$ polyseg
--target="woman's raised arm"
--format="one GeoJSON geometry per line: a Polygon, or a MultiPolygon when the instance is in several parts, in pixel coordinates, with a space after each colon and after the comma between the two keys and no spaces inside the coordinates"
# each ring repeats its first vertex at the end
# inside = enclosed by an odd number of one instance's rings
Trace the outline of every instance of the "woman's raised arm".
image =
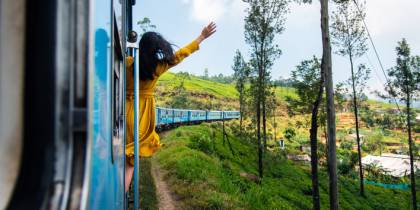
{"type": "Polygon", "coordinates": [[[175,55],[174,62],[168,66],[170,68],[180,63],[183,59],[187,57],[194,52],[199,49],[199,45],[202,41],[206,39],[216,32],[216,23],[212,22],[205,27],[204,27],[200,35],[193,41],[184,47],[180,48],[179,50],[175,52],[175,55]]]}

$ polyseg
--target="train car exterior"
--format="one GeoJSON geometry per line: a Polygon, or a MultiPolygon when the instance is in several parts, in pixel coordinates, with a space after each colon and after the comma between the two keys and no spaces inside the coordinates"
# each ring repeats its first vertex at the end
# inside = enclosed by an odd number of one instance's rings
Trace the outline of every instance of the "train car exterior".
{"type": "MultiPolygon", "coordinates": [[[[0,90],[0,96],[15,104],[15,109],[2,110],[9,107],[3,99],[0,105],[0,113],[17,113],[14,115],[2,116],[0,125],[2,134],[8,135],[3,128],[22,134],[13,136],[5,142],[16,142],[14,149],[17,158],[6,166],[2,164],[0,168],[16,178],[5,180],[0,173],[0,186],[7,194],[0,199],[0,209],[16,210],[47,209],[97,209],[118,210],[125,209],[124,176],[125,159],[124,150],[125,121],[124,114],[125,101],[124,58],[126,56],[125,39],[130,18],[125,14],[134,6],[135,0],[46,0],[42,2],[26,0],[0,0],[0,44],[1,48],[0,59],[1,89],[6,91],[3,79],[16,83],[16,87],[8,84],[7,88],[16,90],[18,98],[6,97],[0,90]],[[12,129],[3,126],[11,123],[19,126],[12,129]],[[20,123],[13,120],[20,118],[20,123]],[[8,117],[10,122],[4,122],[8,117]]],[[[2,141],[1,148],[11,148],[2,141]]],[[[5,153],[1,150],[0,158],[4,160],[5,153]]]]}
{"type": "Polygon", "coordinates": [[[200,110],[190,110],[190,121],[205,121],[206,119],[206,111],[200,110]]]}
{"type": "Polygon", "coordinates": [[[125,158],[124,148],[125,150],[124,135],[125,131],[123,119],[124,111],[124,82],[125,64],[124,59],[126,50],[122,48],[124,42],[122,33],[127,30],[124,29],[125,24],[122,17],[125,9],[124,1],[100,0],[93,1],[92,15],[92,23],[91,28],[93,37],[92,62],[91,81],[88,86],[88,90],[91,94],[89,114],[91,121],[88,128],[90,131],[89,140],[92,146],[90,149],[90,158],[89,187],[87,209],[124,209],[125,203],[124,176],[125,158]]]}
{"type": "Polygon", "coordinates": [[[162,130],[176,126],[184,124],[191,124],[205,122],[225,120],[239,119],[241,113],[237,111],[212,111],[196,110],[176,109],[157,107],[156,110],[156,127],[158,130],[162,130]]]}
{"type": "Polygon", "coordinates": [[[207,116],[207,120],[211,121],[216,120],[222,119],[223,117],[222,113],[224,112],[220,111],[208,111],[207,116]]]}

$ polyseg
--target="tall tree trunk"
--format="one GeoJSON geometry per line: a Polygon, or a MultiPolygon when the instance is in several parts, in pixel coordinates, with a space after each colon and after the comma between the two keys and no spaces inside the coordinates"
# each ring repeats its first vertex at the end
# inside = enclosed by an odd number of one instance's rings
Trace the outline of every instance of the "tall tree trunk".
{"type": "Polygon", "coordinates": [[[319,210],[320,208],[319,188],[318,173],[318,161],[317,148],[318,140],[317,142],[318,122],[318,114],[319,108],[322,98],[324,87],[324,73],[321,68],[321,72],[320,85],[317,98],[313,105],[311,120],[310,138],[311,150],[311,163],[312,183],[312,187],[313,209],[315,210],[319,210]]]}
{"type": "Polygon", "coordinates": [[[261,68],[259,71],[258,87],[257,100],[257,131],[258,149],[258,167],[259,177],[262,178],[263,176],[263,168],[262,155],[263,149],[262,151],[261,136],[261,75],[262,77],[261,68]]]}
{"type": "Polygon", "coordinates": [[[240,135],[242,138],[242,133],[243,129],[242,131],[243,121],[243,93],[241,90],[240,97],[240,135]]]}
{"type": "Polygon", "coordinates": [[[333,87],[332,72],[331,49],[329,30],[329,21],[328,4],[328,0],[320,0],[321,4],[321,29],[322,33],[323,53],[321,68],[324,70],[325,74],[326,81],[325,85],[326,89],[327,109],[328,143],[328,155],[329,187],[330,205],[330,209],[338,210],[339,206],[338,199],[337,169],[336,160],[336,130],[335,119],[334,96],[333,87]]]}
{"type": "Polygon", "coordinates": [[[272,140],[276,141],[278,139],[276,138],[277,136],[276,127],[277,129],[276,120],[276,107],[274,110],[273,119],[274,133],[274,139],[272,140]]]}
{"type": "Polygon", "coordinates": [[[414,167],[414,163],[413,150],[412,152],[413,147],[413,143],[411,133],[411,109],[410,95],[408,91],[407,92],[407,98],[406,103],[407,117],[408,137],[409,146],[410,164],[410,169],[411,175],[410,173],[411,185],[411,189],[413,208],[415,210],[417,210],[417,204],[416,191],[416,187],[414,167]]]}
{"type": "Polygon", "coordinates": [[[262,103],[262,118],[263,134],[263,140],[264,152],[268,151],[267,150],[267,140],[266,123],[266,105],[265,100],[266,98],[267,97],[263,96],[262,103]]]}
{"type": "Polygon", "coordinates": [[[356,89],[354,71],[353,58],[351,53],[350,52],[349,56],[351,67],[352,90],[353,92],[353,106],[355,119],[356,133],[357,146],[358,154],[359,172],[360,190],[360,194],[361,196],[365,196],[364,187],[363,168],[361,158],[361,151],[360,138],[359,129],[358,110],[357,100],[356,89]]]}

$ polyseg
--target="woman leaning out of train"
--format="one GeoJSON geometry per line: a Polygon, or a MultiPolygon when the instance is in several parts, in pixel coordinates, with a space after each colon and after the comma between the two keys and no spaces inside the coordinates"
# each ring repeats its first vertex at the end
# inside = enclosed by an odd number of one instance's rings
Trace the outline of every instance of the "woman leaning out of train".
{"type": "MultiPolygon", "coordinates": [[[[171,44],[158,33],[154,32],[147,32],[142,35],[139,44],[139,54],[138,58],[139,68],[139,78],[140,82],[139,89],[139,108],[140,122],[138,127],[139,131],[139,151],[141,157],[151,157],[160,147],[160,139],[155,130],[156,119],[155,118],[155,106],[154,91],[159,77],[169,69],[180,63],[183,59],[198,50],[201,42],[209,37],[216,32],[216,24],[212,22],[204,28],[199,36],[189,44],[175,52],[174,51],[171,44]]],[[[126,104],[127,127],[126,138],[126,159],[127,161],[125,175],[125,191],[127,192],[130,185],[134,169],[134,96],[133,57],[126,58],[127,91],[126,104]]]]}

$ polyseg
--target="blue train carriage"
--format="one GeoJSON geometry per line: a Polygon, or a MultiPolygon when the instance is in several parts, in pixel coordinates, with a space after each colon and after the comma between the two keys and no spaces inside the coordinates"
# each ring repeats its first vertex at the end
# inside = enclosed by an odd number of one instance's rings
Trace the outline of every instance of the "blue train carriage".
{"type": "MultiPolygon", "coordinates": [[[[184,124],[196,124],[202,122],[207,121],[208,116],[207,111],[199,110],[174,109],[168,108],[157,107],[156,110],[156,127],[158,131],[164,130],[173,127],[178,126],[184,124]]],[[[219,118],[218,118],[214,120],[221,119],[219,118]]],[[[220,113],[217,114],[220,115],[220,113]]]]}
{"type": "Polygon", "coordinates": [[[158,131],[170,128],[170,126],[173,122],[174,124],[174,110],[172,109],[167,108],[157,107],[155,112],[156,116],[156,127],[158,131]]]}
{"type": "Polygon", "coordinates": [[[221,111],[208,111],[207,114],[207,121],[214,121],[223,119],[223,112],[221,111]]]}
{"type": "Polygon", "coordinates": [[[240,112],[238,111],[224,111],[224,119],[230,120],[231,119],[239,119],[240,117],[240,112]]]}
{"type": "Polygon", "coordinates": [[[201,122],[206,121],[207,113],[206,111],[200,110],[189,110],[190,114],[190,122],[194,124],[196,123],[200,123],[201,122]]]}

